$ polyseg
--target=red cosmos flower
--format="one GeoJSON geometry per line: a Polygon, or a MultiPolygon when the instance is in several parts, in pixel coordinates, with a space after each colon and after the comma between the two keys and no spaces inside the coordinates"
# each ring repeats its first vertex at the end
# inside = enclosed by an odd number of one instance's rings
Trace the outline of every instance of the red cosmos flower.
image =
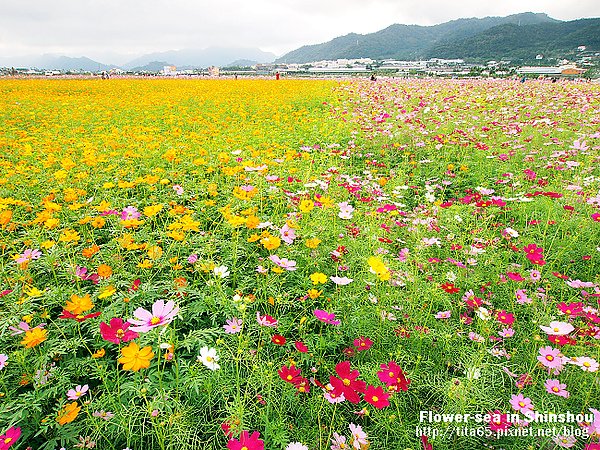
{"type": "Polygon", "coordinates": [[[370,384],[366,389],[364,393],[364,400],[371,404],[377,408],[382,409],[387,406],[389,406],[389,398],[390,394],[385,392],[381,386],[376,387],[370,384]]]}
{"type": "Polygon", "coordinates": [[[296,341],[294,344],[295,347],[297,351],[304,353],[306,353],[308,352],[308,348],[304,343],[300,341],[296,341]]]}
{"type": "Polygon", "coordinates": [[[233,434],[231,430],[231,426],[228,422],[224,422],[221,424],[221,428],[224,433],[226,437],[231,439],[233,434]]]}
{"type": "Polygon", "coordinates": [[[291,367],[283,366],[278,372],[281,379],[287,382],[294,384],[301,378],[301,370],[297,368],[293,365],[289,366],[291,367]]]}
{"type": "Polygon", "coordinates": [[[594,221],[599,222],[600,222],[600,213],[595,213],[591,215],[591,217],[594,221]]]}
{"type": "Polygon", "coordinates": [[[584,314],[583,310],[583,306],[584,306],[582,302],[572,302],[568,304],[561,302],[557,306],[560,311],[565,314],[571,316],[580,316],[584,314]]]}
{"type": "Polygon", "coordinates": [[[112,318],[109,325],[104,322],[100,322],[100,331],[103,339],[116,344],[120,344],[122,342],[127,342],[139,337],[138,333],[128,330],[130,323],[119,318],[112,318]]]}
{"type": "Polygon", "coordinates": [[[347,357],[351,357],[355,355],[355,349],[352,347],[348,347],[344,349],[342,351],[347,357]]]}
{"type": "Polygon", "coordinates": [[[357,351],[364,351],[368,350],[372,345],[373,343],[369,338],[362,336],[353,341],[354,346],[355,346],[357,351]]]}
{"type": "Polygon", "coordinates": [[[141,283],[141,281],[139,278],[135,280],[132,285],[128,290],[129,293],[132,293],[138,290],[141,283]]]}
{"type": "Polygon", "coordinates": [[[396,391],[400,389],[404,391],[408,391],[408,386],[410,382],[405,376],[404,372],[396,362],[392,361],[387,364],[381,364],[380,366],[382,370],[377,373],[378,377],[382,383],[389,387],[394,387],[396,391]]]}
{"type": "Polygon", "coordinates": [[[310,384],[309,380],[303,377],[298,377],[294,383],[294,385],[297,389],[297,393],[309,393],[310,391],[310,384]]]}
{"type": "Polygon", "coordinates": [[[509,428],[512,424],[508,420],[508,414],[502,414],[500,410],[495,410],[488,413],[491,417],[489,424],[491,431],[503,431],[509,428]]]}
{"type": "Polygon", "coordinates": [[[457,293],[461,290],[452,283],[445,283],[440,286],[445,292],[453,294],[453,293],[457,293]]]}
{"type": "Polygon", "coordinates": [[[0,450],[8,450],[11,446],[15,444],[19,438],[21,434],[21,427],[10,427],[4,435],[0,435],[0,450]]]}
{"type": "Polygon", "coordinates": [[[552,275],[556,277],[564,280],[568,280],[569,278],[569,277],[558,272],[552,272],[552,275]]]}
{"type": "Polygon", "coordinates": [[[506,274],[509,279],[513,281],[524,281],[525,279],[520,273],[516,272],[507,272],[507,274],[506,274]]]}
{"type": "Polygon", "coordinates": [[[360,398],[357,393],[364,393],[367,384],[361,380],[357,380],[359,373],[357,370],[350,370],[350,361],[344,361],[336,365],[336,372],[340,379],[330,375],[330,383],[333,387],[337,395],[343,393],[346,399],[352,403],[356,404],[360,402],[360,398]]]}
{"type": "Polygon", "coordinates": [[[278,334],[274,334],[271,339],[274,344],[282,346],[286,344],[286,338],[283,336],[278,334]]]}
{"type": "Polygon", "coordinates": [[[421,441],[423,446],[423,450],[433,450],[433,448],[432,444],[428,442],[428,438],[426,435],[422,435],[421,437],[421,441]]]}
{"type": "Polygon", "coordinates": [[[574,345],[576,344],[576,340],[568,336],[560,335],[562,336],[554,335],[548,335],[548,340],[551,342],[561,346],[568,345],[574,345]]]}
{"type": "Polygon", "coordinates": [[[497,320],[501,323],[511,326],[514,323],[515,319],[513,314],[509,313],[504,310],[497,312],[497,320]]]}
{"type": "Polygon", "coordinates": [[[73,319],[77,321],[78,322],[82,322],[88,319],[98,317],[101,313],[102,312],[97,312],[85,315],[76,315],[66,310],[63,310],[62,314],[58,318],[65,319],[73,319]]]}
{"type": "Polygon", "coordinates": [[[260,433],[257,431],[253,432],[250,436],[249,431],[244,430],[241,434],[239,440],[234,438],[230,439],[227,445],[228,450],[264,450],[264,441],[260,439],[260,433]]]}

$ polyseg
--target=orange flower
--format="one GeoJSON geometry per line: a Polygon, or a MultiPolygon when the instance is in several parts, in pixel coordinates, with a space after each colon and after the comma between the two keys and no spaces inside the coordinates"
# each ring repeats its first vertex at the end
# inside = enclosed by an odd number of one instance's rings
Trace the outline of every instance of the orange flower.
{"type": "Polygon", "coordinates": [[[93,245],[90,247],[86,248],[82,250],[82,255],[87,258],[90,258],[100,250],[100,247],[97,245],[93,245]]]}
{"type": "Polygon", "coordinates": [[[77,417],[79,412],[80,412],[81,408],[75,401],[66,405],[59,412],[56,420],[61,426],[74,421],[77,417]]]}
{"type": "Polygon", "coordinates": [[[150,365],[150,360],[155,356],[150,346],[145,347],[141,350],[135,342],[131,342],[128,346],[121,349],[122,357],[117,361],[123,365],[123,370],[138,371],[143,368],[148,368],[150,365]]]}
{"type": "Polygon", "coordinates": [[[110,277],[113,273],[111,267],[105,264],[101,264],[97,269],[97,273],[99,277],[106,279],[110,278],[110,277]]]}
{"type": "Polygon", "coordinates": [[[82,297],[76,296],[78,295],[73,294],[70,301],[67,301],[66,305],[64,309],[69,312],[75,315],[79,315],[87,311],[92,309],[94,305],[91,300],[89,294],[82,297]]]}
{"type": "Polygon", "coordinates": [[[36,327],[25,332],[25,336],[21,342],[26,348],[32,348],[40,344],[47,339],[47,331],[48,330],[36,327]]]}

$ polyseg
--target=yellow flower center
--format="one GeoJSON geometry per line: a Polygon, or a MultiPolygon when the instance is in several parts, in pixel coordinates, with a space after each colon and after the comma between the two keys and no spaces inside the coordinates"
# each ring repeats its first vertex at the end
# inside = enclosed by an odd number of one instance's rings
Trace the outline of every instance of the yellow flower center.
{"type": "Polygon", "coordinates": [[[125,333],[122,329],[118,329],[116,332],[116,336],[119,338],[123,338],[123,337],[125,333]]]}
{"type": "Polygon", "coordinates": [[[342,380],[344,381],[343,382],[344,386],[349,386],[351,382],[350,381],[350,380],[346,378],[342,380]]]}
{"type": "Polygon", "coordinates": [[[524,407],[525,405],[525,403],[521,401],[521,402],[518,403],[520,407],[524,407]]]}
{"type": "Polygon", "coordinates": [[[390,371],[388,375],[389,375],[389,377],[393,378],[394,376],[394,372],[392,372],[390,371]]]}
{"type": "Polygon", "coordinates": [[[294,378],[290,375],[289,375],[285,378],[289,381],[290,381],[294,378]]]}
{"type": "Polygon", "coordinates": [[[207,362],[211,362],[215,359],[214,358],[210,356],[206,356],[206,360],[207,362]]]}
{"type": "Polygon", "coordinates": [[[151,321],[149,322],[153,325],[155,325],[161,322],[161,319],[158,317],[152,317],[151,321]]]}
{"type": "Polygon", "coordinates": [[[555,332],[559,332],[559,328],[558,327],[554,327],[556,328],[553,328],[554,333],[555,332]]]}
{"type": "Polygon", "coordinates": [[[553,361],[554,359],[555,358],[551,355],[547,355],[546,358],[548,361],[553,361]]]}
{"type": "Polygon", "coordinates": [[[13,439],[9,437],[9,438],[4,439],[4,444],[7,444],[11,443],[13,439]]]}
{"type": "Polygon", "coordinates": [[[586,361],[586,362],[583,363],[583,366],[588,367],[588,368],[592,366],[591,365],[590,363],[586,361]]]}
{"type": "Polygon", "coordinates": [[[372,399],[373,402],[376,402],[380,399],[376,396],[373,396],[372,399]]]}
{"type": "Polygon", "coordinates": [[[559,388],[555,386],[556,387],[552,387],[551,390],[554,392],[559,392],[559,388]]]}
{"type": "Polygon", "coordinates": [[[245,446],[240,449],[242,450],[249,450],[248,447],[245,446]]]}

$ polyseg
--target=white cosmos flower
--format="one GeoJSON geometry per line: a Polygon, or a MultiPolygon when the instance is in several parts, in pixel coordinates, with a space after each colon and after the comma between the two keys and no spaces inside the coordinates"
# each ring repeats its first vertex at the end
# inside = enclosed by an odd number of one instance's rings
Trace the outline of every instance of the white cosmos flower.
{"type": "Polygon", "coordinates": [[[224,278],[228,277],[230,273],[227,266],[222,265],[222,266],[215,267],[213,270],[213,273],[220,278],[224,278]]]}
{"type": "Polygon", "coordinates": [[[216,349],[205,346],[200,349],[200,354],[198,357],[198,361],[203,363],[208,369],[213,370],[218,370],[221,366],[216,362],[219,360],[219,356],[216,353],[216,349]]]}

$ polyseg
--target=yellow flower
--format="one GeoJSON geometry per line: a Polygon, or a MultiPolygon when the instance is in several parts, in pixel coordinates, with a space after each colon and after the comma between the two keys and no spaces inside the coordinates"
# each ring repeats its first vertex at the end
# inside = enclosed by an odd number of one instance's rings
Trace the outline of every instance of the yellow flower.
{"type": "Polygon", "coordinates": [[[51,248],[56,244],[54,241],[50,240],[46,240],[40,244],[40,247],[46,250],[50,249],[51,248]]]}
{"type": "Polygon", "coordinates": [[[185,233],[181,231],[174,231],[176,230],[166,233],[166,237],[167,236],[177,241],[183,241],[185,238],[185,233]]]}
{"type": "Polygon", "coordinates": [[[368,259],[367,263],[369,264],[371,272],[377,275],[378,278],[382,281],[386,281],[390,279],[391,275],[389,270],[380,258],[373,256],[368,259]]]}
{"type": "Polygon", "coordinates": [[[32,348],[42,343],[47,339],[47,330],[37,327],[25,332],[25,336],[21,342],[26,348],[32,348]]]}
{"type": "Polygon", "coordinates": [[[145,347],[141,350],[135,342],[131,342],[128,346],[121,349],[122,357],[117,361],[123,365],[123,370],[138,371],[143,368],[148,368],[150,365],[150,360],[155,356],[150,346],[145,347]]]}
{"type": "Polygon", "coordinates": [[[276,236],[271,236],[263,238],[259,242],[263,245],[265,249],[270,250],[274,250],[278,248],[281,244],[281,239],[276,236]]]}
{"type": "Polygon", "coordinates": [[[68,404],[60,410],[56,419],[56,420],[61,426],[74,421],[77,417],[81,409],[75,401],[68,404]]]}
{"type": "Polygon", "coordinates": [[[305,245],[309,248],[314,249],[322,242],[320,239],[316,238],[310,238],[312,239],[308,239],[305,241],[305,245]]]}
{"type": "Polygon", "coordinates": [[[153,267],[153,263],[148,259],[145,259],[144,261],[137,264],[137,267],[140,268],[146,269],[151,268],[153,267]]]}
{"type": "Polygon", "coordinates": [[[150,259],[155,260],[161,257],[163,253],[162,247],[158,246],[152,246],[147,250],[147,254],[150,259]]]}
{"type": "Polygon", "coordinates": [[[48,218],[44,223],[44,226],[48,229],[53,229],[57,227],[59,225],[60,221],[59,219],[50,217],[52,218],[48,218]]]}
{"type": "Polygon", "coordinates": [[[314,207],[314,202],[311,200],[302,200],[299,206],[300,211],[304,213],[309,213],[314,207]]]}
{"type": "Polygon", "coordinates": [[[311,299],[315,299],[321,296],[322,293],[323,292],[316,289],[309,289],[307,293],[311,299]]]}
{"type": "Polygon", "coordinates": [[[105,224],[105,219],[101,217],[97,217],[91,221],[91,225],[92,227],[97,229],[102,228],[105,224]]]}
{"type": "Polygon", "coordinates": [[[78,295],[73,294],[70,301],[67,301],[65,308],[68,312],[70,312],[75,315],[79,315],[87,311],[91,310],[94,306],[90,298],[90,294],[87,294],[82,297],[76,296],[78,295]]]}
{"type": "Polygon", "coordinates": [[[310,277],[311,280],[314,285],[323,284],[327,282],[327,277],[325,274],[318,272],[311,274],[310,277]]]}
{"type": "Polygon", "coordinates": [[[67,243],[70,242],[76,242],[80,240],[80,236],[78,232],[74,230],[70,229],[65,229],[61,234],[59,238],[59,241],[67,243]]]}
{"type": "Polygon", "coordinates": [[[114,286],[110,285],[103,288],[101,290],[100,294],[98,295],[98,299],[103,299],[111,296],[116,292],[116,288],[114,286]]]}
{"type": "Polygon", "coordinates": [[[156,204],[158,205],[153,205],[145,207],[143,211],[144,215],[148,216],[146,217],[151,217],[159,213],[163,206],[162,204],[156,204]]]}
{"type": "Polygon", "coordinates": [[[246,222],[246,227],[250,229],[254,229],[257,228],[260,223],[260,219],[256,216],[252,215],[252,216],[247,217],[246,222]]]}

